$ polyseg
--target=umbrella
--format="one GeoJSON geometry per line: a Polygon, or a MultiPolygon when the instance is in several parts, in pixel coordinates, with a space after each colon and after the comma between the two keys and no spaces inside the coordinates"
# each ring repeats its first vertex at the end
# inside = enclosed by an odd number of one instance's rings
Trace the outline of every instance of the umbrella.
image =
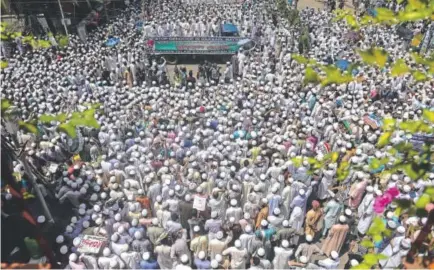
{"type": "Polygon", "coordinates": [[[350,64],[349,61],[343,59],[339,59],[341,60],[336,61],[336,66],[343,71],[347,70],[350,64]]]}
{"type": "Polygon", "coordinates": [[[105,46],[112,47],[116,45],[120,42],[120,39],[118,38],[111,38],[107,40],[105,44],[107,45],[105,46]]]}

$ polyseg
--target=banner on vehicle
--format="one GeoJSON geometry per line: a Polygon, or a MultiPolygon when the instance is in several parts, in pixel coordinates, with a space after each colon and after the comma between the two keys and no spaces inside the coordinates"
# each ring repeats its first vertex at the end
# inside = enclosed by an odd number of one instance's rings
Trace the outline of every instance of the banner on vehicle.
{"type": "Polygon", "coordinates": [[[244,38],[222,37],[159,37],[153,39],[155,53],[176,54],[233,54],[237,52],[240,47],[244,44],[244,38]]]}

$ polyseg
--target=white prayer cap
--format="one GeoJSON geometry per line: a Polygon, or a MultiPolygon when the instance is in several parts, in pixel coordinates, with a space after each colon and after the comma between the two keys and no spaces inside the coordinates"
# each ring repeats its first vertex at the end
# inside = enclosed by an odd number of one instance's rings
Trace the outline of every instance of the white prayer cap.
{"type": "Polygon", "coordinates": [[[308,263],[308,258],[306,256],[302,256],[299,258],[300,262],[305,264],[308,263]]]}
{"type": "Polygon", "coordinates": [[[237,204],[237,200],[235,199],[231,199],[230,203],[232,207],[233,206],[236,206],[237,204]]]}
{"type": "Polygon", "coordinates": [[[409,193],[411,191],[411,187],[408,185],[404,185],[403,190],[404,192],[409,193]]]}
{"type": "Polygon", "coordinates": [[[149,260],[150,256],[150,253],[148,252],[144,252],[142,256],[143,260],[146,260],[144,261],[149,260]]]}
{"type": "Polygon", "coordinates": [[[388,219],[392,219],[394,215],[393,212],[389,211],[386,216],[388,219]]]}
{"type": "Polygon", "coordinates": [[[111,252],[110,248],[106,247],[105,247],[103,251],[103,256],[107,257],[110,256],[111,252]]]}
{"type": "Polygon", "coordinates": [[[279,208],[275,208],[273,211],[273,212],[275,215],[279,215],[281,212],[281,211],[279,208]]]}
{"type": "Polygon", "coordinates": [[[152,221],[153,226],[154,225],[158,225],[158,218],[153,218],[152,221]]]}
{"type": "Polygon", "coordinates": [[[67,233],[71,233],[73,230],[72,226],[68,225],[67,227],[66,225],[66,231],[67,233]]]}
{"type": "Polygon", "coordinates": [[[409,249],[411,246],[411,240],[407,238],[406,238],[402,240],[401,243],[402,248],[409,249]]]}
{"type": "Polygon", "coordinates": [[[251,217],[249,213],[245,212],[247,213],[244,213],[243,217],[245,218],[243,219],[250,219],[250,217],[251,217]]]}
{"type": "Polygon", "coordinates": [[[286,240],[283,240],[281,244],[283,245],[281,246],[285,248],[289,247],[289,241],[285,239],[286,240]]]}
{"type": "Polygon", "coordinates": [[[71,253],[69,257],[69,261],[76,262],[78,258],[77,254],[73,253],[71,253]]]}
{"type": "Polygon", "coordinates": [[[240,240],[236,240],[234,244],[236,248],[241,248],[241,241],[240,240]]]}
{"type": "Polygon", "coordinates": [[[366,190],[368,193],[372,193],[374,190],[373,186],[367,186],[366,190]]]}
{"type": "Polygon", "coordinates": [[[283,220],[282,224],[284,228],[285,227],[289,227],[289,221],[287,220],[283,220]]]}
{"type": "Polygon", "coordinates": [[[264,220],[261,221],[261,226],[265,227],[266,226],[268,225],[268,221],[264,219],[264,220]]]}
{"type": "Polygon", "coordinates": [[[219,265],[217,261],[217,259],[216,261],[215,259],[211,261],[211,266],[213,269],[217,269],[219,265]]]}
{"type": "Polygon", "coordinates": [[[120,234],[124,233],[125,231],[125,227],[122,225],[121,224],[118,228],[117,232],[120,234]]]}
{"type": "Polygon", "coordinates": [[[405,232],[405,227],[401,226],[400,226],[397,228],[397,232],[401,234],[404,234],[405,232]]]}
{"type": "Polygon", "coordinates": [[[357,260],[353,259],[350,261],[351,266],[354,267],[360,264],[359,263],[357,260]]]}
{"type": "Polygon", "coordinates": [[[157,202],[161,202],[162,200],[162,196],[160,195],[159,194],[156,198],[157,202]]]}
{"type": "Polygon", "coordinates": [[[89,221],[86,220],[82,222],[84,223],[82,224],[84,228],[88,228],[90,225],[89,221]]]}
{"type": "Polygon", "coordinates": [[[39,224],[40,222],[40,224],[45,222],[46,220],[45,216],[41,215],[39,216],[38,216],[37,221],[39,224]]]}
{"type": "Polygon", "coordinates": [[[185,201],[189,202],[190,200],[191,202],[191,195],[190,194],[186,194],[185,197],[185,201]]]}
{"type": "Polygon", "coordinates": [[[193,231],[195,232],[199,232],[200,231],[200,227],[196,225],[195,227],[194,225],[193,231]]]}
{"type": "Polygon", "coordinates": [[[100,217],[96,219],[95,222],[97,225],[101,225],[103,222],[102,217],[101,219],[100,217]]]}
{"type": "Polygon", "coordinates": [[[134,234],[134,238],[138,240],[142,238],[142,233],[139,231],[135,231],[134,234]]]}
{"type": "Polygon", "coordinates": [[[342,223],[345,223],[346,221],[346,217],[342,215],[339,217],[339,221],[342,223]]]}
{"type": "Polygon", "coordinates": [[[391,220],[388,220],[390,221],[387,221],[387,226],[392,229],[396,229],[397,227],[397,225],[395,221],[391,220]]]}
{"type": "Polygon", "coordinates": [[[332,251],[331,254],[331,258],[335,260],[339,257],[339,255],[337,251],[332,251]]]}
{"type": "Polygon", "coordinates": [[[305,190],[304,189],[300,189],[299,191],[299,195],[303,196],[304,194],[305,196],[305,190]]]}
{"type": "Polygon", "coordinates": [[[139,195],[143,195],[144,193],[143,189],[139,189],[138,192],[139,195]]]}
{"type": "Polygon", "coordinates": [[[120,221],[121,219],[121,214],[120,213],[116,213],[114,217],[114,218],[116,221],[120,221]]]}
{"type": "Polygon", "coordinates": [[[267,204],[268,203],[268,199],[266,198],[262,198],[262,200],[261,200],[263,204],[267,204]]]}
{"type": "Polygon", "coordinates": [[[311,235],[306,235],[306,240],[307,242],[311,242],[313,240],[313,236],[311,235]]]}
{"type": "Polygon", "coordinates": [[[188,263],[189,259],[187,254],[183,254],[180,259],[181,259],[181,262],[185,264],[188,263]]]}
{"type": "Polygon", "coordinates": [[[218,231],[216,234],[216,238],[220,240],[223,238],[223,232],[222,231],[218,231]]]}
{"type": "Polygon", "coordinates": [[[250,233],[252,230],[252,226],[248,224],[247,226],[246,224],[245,231],[246,233],[250,233]]]}
{"type": "Polygon", "coordinates": [[[80,245],[81,239],[80,237],[79,237],[75,237],[73,240],[73,246],[78,247],[79,243],[80,245]]]}
{"type": "Polygon", "coordinates": [[[96,212],[100,212],[101,209],[99,205],[94,205],[93,210],[96,212]]]}
{"type": "Polygon", "coordinates": [[[147,214],[147,209],[143,209],[141,213],[142,216],[145,217],[146,217],[148,213],[147,214]]]}
{"type": "Polygon", "coordinates": [[[352,212],[348,207],[345,211],[345,215],[350,216],[352,215],[352,212]]]}
{"type": "Polygon", "coordinates": [[[216,218],[218,214],[217,211],[212,211],[211,214],[211,218],[216,218]]]}
{"type": "Polygon", "coordinates": [[[202,260],[205,259],[205,255],[206,255],[204,251],[200,251],[198,254],[198,258],[202,260]]]}
{"type": "Polygon", "coordinates": [[[258,249],[257,254],[261,257],[265,255],[265,252],[264,247],[263,249],[262,247],[258,249]]]}
{"type": "Polygon", "coordinates": [[[60,235],[56,237],[56,243],[58,243],[59,244],[64,242],[64,236],[62,235],[60,235]]]}
{"type": "Polygon", "coordinates": [[[111,237],[111,241],[116,242],[119,240],[119,235],[115,233],[115,235],[114,233],[111,237]]]}
{"type": "Polygon", "coordinates": [[[131,225],[135,227],[136,226],[137,226],[139,222],[138,223],[138,219],[134,218],[133,220],[132,218],[131,225]]]}
{"type": "Polygon", "coordinates": [[[235,217],[230,217],[229,220],[230,223],[234,223],[235,221],[235,217]]]}

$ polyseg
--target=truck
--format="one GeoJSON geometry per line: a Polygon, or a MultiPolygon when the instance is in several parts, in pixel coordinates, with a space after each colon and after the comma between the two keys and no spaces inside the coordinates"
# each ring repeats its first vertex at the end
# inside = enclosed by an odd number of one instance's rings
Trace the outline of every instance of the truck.
{"type": "Polygon", "coordinates": [[[239,36],[238,28],[232,24],[227,23],[220,26],[219,36],[209,37],[155,37],[148,41],[148,44],[151,48],[151,54],[163,56],[169,64],[177,64],[180,59],[185,58],[193,59],[201,57],[214,62],[219,62],[229,60],[232,55],[236,54],[241,47],[245,51],[249,51],[254,49],[256,45],[254,41],[248,38],[244,38],[239,36]]]}

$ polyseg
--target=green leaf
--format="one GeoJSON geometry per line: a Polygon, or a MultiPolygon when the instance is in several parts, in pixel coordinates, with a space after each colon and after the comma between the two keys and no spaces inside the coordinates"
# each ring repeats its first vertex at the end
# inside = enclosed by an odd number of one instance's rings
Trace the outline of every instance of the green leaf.
{"type": "Polygon", "coordinates": [[[387,131],[389,132],[384,132],[380,137],[378,141],[377,146],[382,147],[383,147],[389,143],[392,133],[392,132],[387,131]]]}
{"type": "Polygon", "coordinates": [[[75,138],[77,134],[76,135],[76,130],[74,126],[66,123],[65,123],[58,125],[58,131],[66,133],[69,137],[74,138],[75,138]]]}
{"type": "Polygon", "coordinates": [[[42,114],[39,118],[39,121],[43,123],[50,123],[51,121],[55,121],[56,119],[56,117],[52,115],[45,114],[43,116],[42,114]]]}
{"type": "Polygon", "coordinates": [[[426,9],[419,9],[421,10],[409,11],[403,11],[399,12],[398,16],[398,20],[402,22],[413,21],[428,19],[431,15],[430,10],[426,9]]]}
{"type": "Polygon", "coordinates": [[[68,116],[64,113],[60,113],[62,114],[58,114],[56,117],[56,120],[62,123],[66,121],[67,117],[68,116]]]}
{"type": "Polygon", "coordinates": [[[417,53],[411,53],[411,55],[414,61],[418,64],[425,64],[425,60],[417,53]]]}
{"type": "Polygon", "coordinates": [[[6,99],[1,99],[1,110],[2,116],[6,110],[7,110],[12,106],[10,101],[6,99]]]}
{"type": "MultiPolygon", "coordinates": [[[[367,234],[369,235],[373,235],[375,238],[375,235],[381,235],[386,229],[386,227],[381,218],[377,217],[375,217],[369,229],[367,234]]],[[[374,239],[374,241],[378,241],[376,240],[374,239]]]]}
{"type": "Polygon", "coordinates": [[[415,205],[418,208],[422,208],[424,209],[428,203],[429,204],[431,201],[431,199],[429,195],[427,194],[422,194],[416,202],[415,205]]]}
{"type": "Polygon", "coordinates": [[[410,72],[410,68],[405,64],[404,60],[400,59],[398,59],[392,67],[391,72],[392,76],[397,77],[405,74],[409,72],[410,72]]]}
{"type": "Polygon", "coordinates": [[[387,61],[388,55],[386,51],[382,48],[372,48],[365,51],[359,50],[358,51],[358,52],[362,59],[366,64],[374,65],[378,65],[380,68],[384,67],[387,61]]]}
{"type": "Polygon", "coordinates": [[[371,267],[371,266],[367,264],[362,262],[362,263],[356,266],[351,268],[352,269],[364,269],[364,270],[372,268],[371,267]]]}
{"type": "Polygon", "coordinates": [[[416,81],[423,81],[427,80],[427,75],[426,75],[423,73],[417,70],[413,70],[415,71],[412,71],[412,75],[416,81]]]}
{"type": "Polygon", "coordinates": [[[8,66],[8,62],[3,60],[1,60],[0,64],[0,68],[3,69],[7,68],[8,66]]]}
{"type": "Polygon", "coordinates": [[[354,29],[358,29],[359,27],[359,25],[354,15],[350,14],[349,14],[345,16],[345,20],[350,27],[354,29]]]}
{"type": "Polygon", "coordinates": [[[395,14],[392,10],[385,8],[377,8],[375,9],[377,14],[376,18],[379,22],[390,23],[397,23],[396,15],[395,14]]]}
{"type": "Polygon", "coordinates": [[[332,66],[331,65],[327,66],[324,66],[320,68],[326,73],[326,77],[321,80],[321,84],[322,86],[326,86],[332,84],[341,84],[349,82],[353,80],[353,79],[350,74],[341,73],[341,72],[336,66],[332,66]]]}
{"type": "Polygon", "coordinates": [[[303,82],[305,85],[309,83],[316,83],[320,80],[318,75],[311,67],[307,67],[305,70],[305,74],[303,82]]]}
{"type": "Polygon", "coordinates": [[[21,121],[18,122],[20,128],[25,130],[34,134],[37,134],[38,132],[38,131],[35,125],[27,122],[21,121]]]}
{"type": "Polygon", "coordinates": [[[425,110],[427,109],[423,110],[423,115],[424,119],[425,119],[430,122],[433,123],[434,121],[434,113],[433,111],[425,110]]]}
{"type": "Polygon", "coordinates": [[[371,248],[375,247],[375,246],[372,241],[368,240],[364,239],[366,240],[364,240],[359,244],[362,245],[362,246],[367,248],[371,248]]]}
{"type": "Polygon", "coordinates": [[[293,58],[291,59],[293,59],[297,62],[301,64],[307,64],[308,62],[308,60],[304,57],[298,54],[294,54],[290,56],[293,58]]]}
{"type": "Polygon", "coordinates": [[[378,254],[376,255],[378,260],[383,260],[388,258],[389,257],[385,255],[380,253],[381,254],[378,254]]]}
{"type": "Polygon", "coordinates": [[[383,129],[389,131],[393,131],[395,128],[396,120],[392,118],[387,118],[383,119],[383,129]]]}
{"type": "Polygon", "coordinates": [[[368,265],[372,266],[377,264],[378,263],[377,256],[374,254],[367,254],[363,256],[364,260],[364,264],[365,263],[368,265]]]}

